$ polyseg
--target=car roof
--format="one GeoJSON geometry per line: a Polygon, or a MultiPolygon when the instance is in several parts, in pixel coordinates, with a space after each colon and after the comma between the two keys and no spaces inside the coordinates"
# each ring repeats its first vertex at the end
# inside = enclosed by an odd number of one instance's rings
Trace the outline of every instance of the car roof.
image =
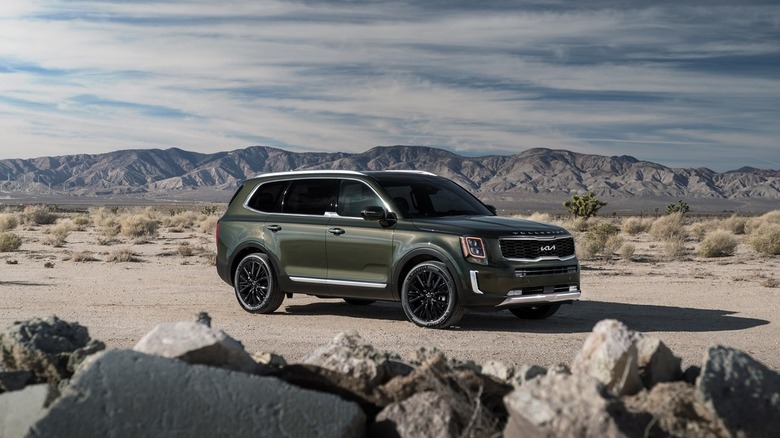
{"type": "Polygon", "coordinates": [[[396,174],[409,176],[411,174],[431,176],[438,176],[430,172],[415,170],[399,170],[377,171],[365,171],[343,170],[297,170],[295,171],[289,171],[265,173],[257,175],[253,178],[266,178],[282,176],[290,176],[309,175],[313,176],[322,175],[336,176],[341,175],[354,175],[375,176],[396,174]]]}

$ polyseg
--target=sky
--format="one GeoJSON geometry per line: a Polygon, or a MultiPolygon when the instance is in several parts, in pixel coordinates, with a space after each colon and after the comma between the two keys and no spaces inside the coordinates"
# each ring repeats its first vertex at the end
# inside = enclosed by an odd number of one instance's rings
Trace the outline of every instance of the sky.
{"type": "Polygon", "coordinates": [[[362,152],[376,146],[404,144],[440,147],[466,156],[507,155],[538,147],[604,155],[628,155],[674,167],[707,167],[721,172],[746,166],[780,170],[780,1],[707,1],[425,0],[387,1],[365,0],[296,1],[206,0],[1,0],[0,5],[0,159],[101,153],[124,149],[179,148],[208,154],[262,144],[297,152],[318,151],[362,152]]]}

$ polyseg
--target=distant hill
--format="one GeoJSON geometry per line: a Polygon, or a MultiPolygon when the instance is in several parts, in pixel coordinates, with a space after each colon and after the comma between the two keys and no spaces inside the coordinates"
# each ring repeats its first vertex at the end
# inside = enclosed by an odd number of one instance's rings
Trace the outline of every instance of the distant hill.
{"type": "Polygon", "coordinates": [[[562,196],[589,191],[604,197],[624,197],[776,200],[780,199],[780,170],[764,170],[745,168],[721,173],[705,168],[672,168],[626,156],[602,156],[539,148],[527,150],[516,155],[467,157],[436,148],[409,146],[376,147],[362,153],[296,153],[270,147],[254,146],[249,148],[211,154],[194,153],[175,148],[163,150],[127,150],[101,154],[0,160],[0,192],[20,192],[65,191],[72,195],[151,193],[200,190],[206,188],[232,190],[243,180],[262,173],[306,169],[386,170],[393,169],[413,169],[429,171],[452,179],[476,193],[493,199],[505,196],[553,195],[562,196]]]}

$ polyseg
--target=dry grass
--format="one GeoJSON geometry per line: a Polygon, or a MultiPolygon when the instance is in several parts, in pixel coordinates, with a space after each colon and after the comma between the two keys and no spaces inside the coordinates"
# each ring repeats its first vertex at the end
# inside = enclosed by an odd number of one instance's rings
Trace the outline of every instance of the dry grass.
{"type": "Polygon", "coordinates": [[[22,220],[26,225],[47,225],[54,224],[59,217],[49,209],[49,207],[41,205],[28,205],[21,214],[22,220]]]}
{"type": "Polygon", "coordinates": [[[208,234],[214,234],[216,230],[216,225],[219,219],[218,217],[214,216],[203,216],[200,219],[199,217],[198,226],[201,232],[208,234]]]}
{"type": "Polygon", "coordinates": [[[0,216],[0,232],[10,231],[16,228],[19,224],[19,222],[16,215],[9,213],[5,213],[0,216]]]}
{"type": "Polygon", "coordinates": [[[94,257],[94,253],[90,251],[79,251],[71,253],[70,260],[74,262],[92,262],[99,260],[94,257]]]}
{"type": "Polygon", "coordinates": [[[23,242],[20,236],[14,233],[6,232],[2,232],[0,235],[0,252],[11,252],[15,251],[20,248],[23,242]]]}
{"type": "Polygon", "coordinates": [[[765,222],[756,228],[752,229],[748,238],[748,241],[756,252],[766,255],[780,255],[780,223],[765,222]]]}
{"type": "Polygon", "coordinates": [[[88,227],[92,224],[92,220],[88,216],[84,215],[79,215],[71,218],[71,222],[74,230],[81,231],[86,231],[88,227]]]}
{"type": "Polygon", "coordinates": [[[650,225],[649,233],[658,240],[664,241],[672,239],[676,240],[681,237],[685,237],[686,234],[683,221],[683,216],[680,212],[659,217],[650,225]]]}
{"type": "Polygon", "coordinates": [[[107,261],[120,263],[121,262],[140,262],[140,259],[131,250],[127,248],[122,248],[124,249],[119,249],[112,252],[108,255],[107,261]]]}
{"type": "Polygon", "coordinates": [[[732,256],[735,252],[738,242],[736,238],[729,231],[723,230],[716,230],[709,233],[698,248],[697,253],[699,256],[708,258],[715,257],[721,257],[732,256]]]}
{"type": "Polygon", "coordinates": [[[139,238],[148,239],[156,237],[158,232],[159,224],[157,220],[146,215],[141,215],[137,214],[119,218],[120,232],[123,236],[133,238],[139,238]]]}
{"type": "Polygon", "coordinates": [[[670,259],[673,260],[679,259],[686,255],[687,249],[685,243],[685,238],[681,236],[676,236],[664,240],[663,245],[664,254],[670,259]]]}
{"type": "Polygon", "coordinates": [[[648,232],[653,222],[653,218],[627,217],[622,221],[621,226],[622,231],[630,235],[636,235],[641,233],[648,232]]]}
{"type": "Polygon", "coordinates": [[[629,261],[633,260],[636,249],[634,245],[629,243],[624,243],[618,251],[619,256],[624,260],[629,261]]]}
{"type": "Polygon", "coordinates": [[[747,218],[734,215],[729,218],[723,220],[721,226],[725,229],[730,231],[736,235],[741,235],[746,233],[747,218]]]}
{"type": "Polygon", "coordinates": [[[44,244],[55,247],[62,247],[66,242],[66,240],[72,229],[72,225],[68,222],[64,222],[46,230],[43,232],[49,236],[41,242],[44,244]]]}

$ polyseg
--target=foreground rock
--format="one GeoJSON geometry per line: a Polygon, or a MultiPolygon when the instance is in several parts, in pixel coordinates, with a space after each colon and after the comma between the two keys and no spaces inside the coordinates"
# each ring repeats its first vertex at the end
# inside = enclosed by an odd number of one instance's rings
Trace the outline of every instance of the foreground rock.
{"type": "Polygon", "coordinates": [[[588,375],[550,374],[527,382],[504,399],[510,417],[504,432],[504,437],[541,437],[545,436],[578,437],[631,437],[642,436],[645,428],[652,418],[648,415],[637,415],[629,413],[619,399],[612,395],[600,381],[588,375]]]}
{"type": "Polygon", "coordinates": [[[80,369],[62,395],[50,408],[47,414],[32,426],[29,436],[61,437],[109,436],[114,437],[167,436],[194,436],[339,437],[363,436],[365,428],[365,416],[357,405],[334,396],[300,389],[274,378],[253,376],[212,367],[201,366],[127,350],[116,350],[107,352],[91,360],[80,369]]]}
{"type": "Polygon", "coordinates": [[[762,437],[777,437],[780,430],[780,374],[771,370],[741,351],[722,346],[713,346],[708,349],[698,382],[696,395],[698,399],[723,421],[725,425],[734,436],[762,437]]]}
{"type": "Polygon", "coordinates": [[[0,394],[0,437],[22,437],[34,422],[44,415],[45,411],[45,406],[57,395],[49,384],[36,384],[28,386],[22,390],[0,394]]]}
{"type": "Polygon", "coordinates": [[[62,380],[69,378],[80,361],[90,354],[104,349],[105,345],[101,342],[90,339],[87,328],[78,324],[64,321],[54,316],[45,319],[37,318],[13,324],[0,334],[0,348],[2,352],[2,362],[6,371],[27,371],[31,373],[33,382],[47,382],[55,385],[62,380]]]}
{"type": "Polygon", "coordinates": [[[251,373],[257,368],[257,363],[245,350],[242,344],[220,330],[213,329],[207,324],[196,322],[161,323],[147,334],[134,346],[133,350],[147,354],[179,359],[192,364],[202,364],[251,373]]]}

